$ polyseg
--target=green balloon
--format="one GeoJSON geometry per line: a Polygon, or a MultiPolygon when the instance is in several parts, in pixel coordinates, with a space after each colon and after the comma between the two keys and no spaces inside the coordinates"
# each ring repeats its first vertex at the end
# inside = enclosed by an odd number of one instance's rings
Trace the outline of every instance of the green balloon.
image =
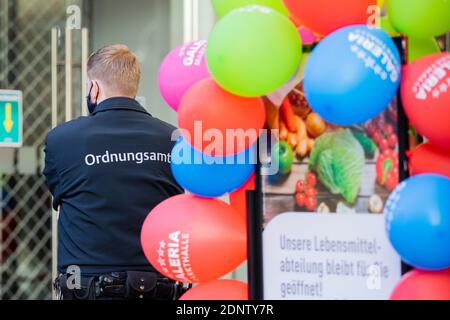
{"type": "Polygon", "coordinates": [[[390,35],[395,35],[399,33],[392,25],[388,17],[386,16],[382,17],[381,17],[380,21],[381,27],[384,31],[390,35]]]}
{"type": "Polygon", "coordinates": [[[224,16],[234,9],[250,5],[260,5],[269,7],[287,16],[289,15],[288,11],[282,2],[282,0],[212,0],[213,7],[218,17],[220,18],[224,16]]]}
{"type": "Polygon", "coordinates": [[[254,97],[263,96],[275,90],[289,80],[294,74],[299,66],[302,54],[302,46],[300,38],[295,26],[283,15],[269,8],[260,6],[249,6],[235,10],[220,20],[210,34],[206,53],[207,63],[210,71],[216,82],[226,90],[237,95],[247,97],[254,97]]]}
{"type": "Polygon", "coordinates": [[[408,62],[413,62],[413,61],[431,54],[438,53],[441,51],[437,42],[434,38],[414,38],[408,37],[408,62]]]}
{"type": "Polygon", "coordinates": [[[408,36],[421,38],[438,36],[445,33],[450,30],[450,0],[389,0],[387,6],[388,16],[392,23],[395,29],[408,36]]]}

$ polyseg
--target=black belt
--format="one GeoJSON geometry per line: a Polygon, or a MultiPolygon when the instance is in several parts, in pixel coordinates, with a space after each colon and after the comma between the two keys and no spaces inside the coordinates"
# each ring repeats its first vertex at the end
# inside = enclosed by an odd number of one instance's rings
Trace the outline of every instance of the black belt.
{"type": "Polygon", "coordinates": [[[56,279],[54,285],[58,299],[69,300],[133,300],[137,299],[150,300],[175,300],[188,290],[182,283],[175,282],[156,273],[152,272],[148,272],[128,271],[129,272],[116,272],[95,277],[85,277],[81,279],[81,288],[74,288],[70,286],[68,280],[71,275],[63,274],[56,279]]]}

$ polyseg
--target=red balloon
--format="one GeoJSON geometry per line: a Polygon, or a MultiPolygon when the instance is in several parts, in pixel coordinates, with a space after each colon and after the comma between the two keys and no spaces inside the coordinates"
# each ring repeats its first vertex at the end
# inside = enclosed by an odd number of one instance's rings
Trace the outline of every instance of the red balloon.
{"type": "Polygon", "coordinates": [[[247,203],[246,198],[246,191],[249,190],[255,190],[255,174],[253,173],[252,175],[243,186],[234,192],[229,194],[230,201],[230,205],[236,209],[243,217],[246,217],[246,211],[247,213],[246,206],[247,203]]]}
{"type": "Polygon", "coordinates": [[[390,300],[450,300],[450,269],[432,272],[430,271],[423,271],[415,269],[404,276],[391,294],[390,300]]]}
{"type": "Polygon", "coordinates": [[[147,217],[141,230],[141,244],[146,257],[153,266],[160,272],[171,279],[184,282],[204,282],[216,279],[232,271],[246,259],[246,226],[243,217],[234,209],[224,202],[216,199],[201,198],[191,195],[184,194],[167,199],[154,208],[147,217]]]}
{"type": "Polygon", "coordinates": [[[373,10],[368,10],[370,6],[377,6],[377,0],[313,0],[283,0],[294,21],[305,26],[315,32],[322,35],[326,35],[338,29],[349,25],[358,24],[367,24],[370,17],[374,15],[375,11],[371,8],[373,10]]]}
{"type": "Polygon", "coordinates": [[[450,115],[450,53],[435,54],[416,60],[404,67],[401,88],[402,99],[405,111],[411,123],[417,130],[422,135],[428,138],[430,142],[443,148],[450,149],[450,127],[449,123],[450,115]]]}
{"type": "Polygon", "coordinates": [[[240,281],[234,280],[224,280],[217,280],[205,283],[199,285],[194,287],[185,293],[179,300],[248,300],[248,287],[246,283],[240,281]]]}
{"type": "Polygon", "coordinates": [[[211,155],[219,156],[240,153],[255,143],[259,136],[259,130],[263,128],[265,121],[265,109],[264,104],[261,98],[245,98],[234,95],[222,89],[212,78],[208,78],[199,82],[195,85],[186,93],[181,102],[178,112],[178,121],[180,129],[184,129],[189,133],[190,137],[182,132],[184,137],[197,149],[211,155]],[[231,135],[227,140],[227,130],[232,129],[239,131],[235,131],[236,135],[231,135]],[[208,137],[209,134],[213,135],[220,134],[220,139],[208,137]],[[244,134],[247,130],[251,130],[248,135],[244,134]],[[198,127],[200,121],[201,127],[198,127]]]}
{"type": "Polygon", "coordinates": [[[440,174],[446,176],[450,178],[450,150],[444,149],[433,145],[429,143],[424,143],[419,146],[409,153],[409,167],[410,175],[414,175],[430,173],[440,174]]]}

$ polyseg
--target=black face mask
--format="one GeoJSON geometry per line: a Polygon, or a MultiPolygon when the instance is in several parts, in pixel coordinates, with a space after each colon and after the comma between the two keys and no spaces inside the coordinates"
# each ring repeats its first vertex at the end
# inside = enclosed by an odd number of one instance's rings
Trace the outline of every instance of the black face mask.
{"type": "Polygon", "coordinates": [[[90,114],[92,114],[97,106],[97,101],[98,95],[96,98],[94,103],[91,102],[91,92],[93,87],[93,83],[92,83],[88,94],[86,98],[87,102],[87,107],[90,114]]]}

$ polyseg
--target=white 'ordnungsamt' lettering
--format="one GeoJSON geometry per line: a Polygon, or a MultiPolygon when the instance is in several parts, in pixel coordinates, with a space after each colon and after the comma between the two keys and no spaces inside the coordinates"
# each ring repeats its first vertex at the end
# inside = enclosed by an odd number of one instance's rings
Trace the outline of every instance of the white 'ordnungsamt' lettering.
{"type": "Polygon", "coordinates": [[[131,152],[111,153],[106,149],[105,153],[100,155],[88,154],[85,157],[85,161],[86,165],[91,166],[95,165],[104,164],[123,162],[134,162],[138,164],[141,164],[146,161],[154,161],[170,163],[171,161],[171,153],[149,152],[131,152]]]}

